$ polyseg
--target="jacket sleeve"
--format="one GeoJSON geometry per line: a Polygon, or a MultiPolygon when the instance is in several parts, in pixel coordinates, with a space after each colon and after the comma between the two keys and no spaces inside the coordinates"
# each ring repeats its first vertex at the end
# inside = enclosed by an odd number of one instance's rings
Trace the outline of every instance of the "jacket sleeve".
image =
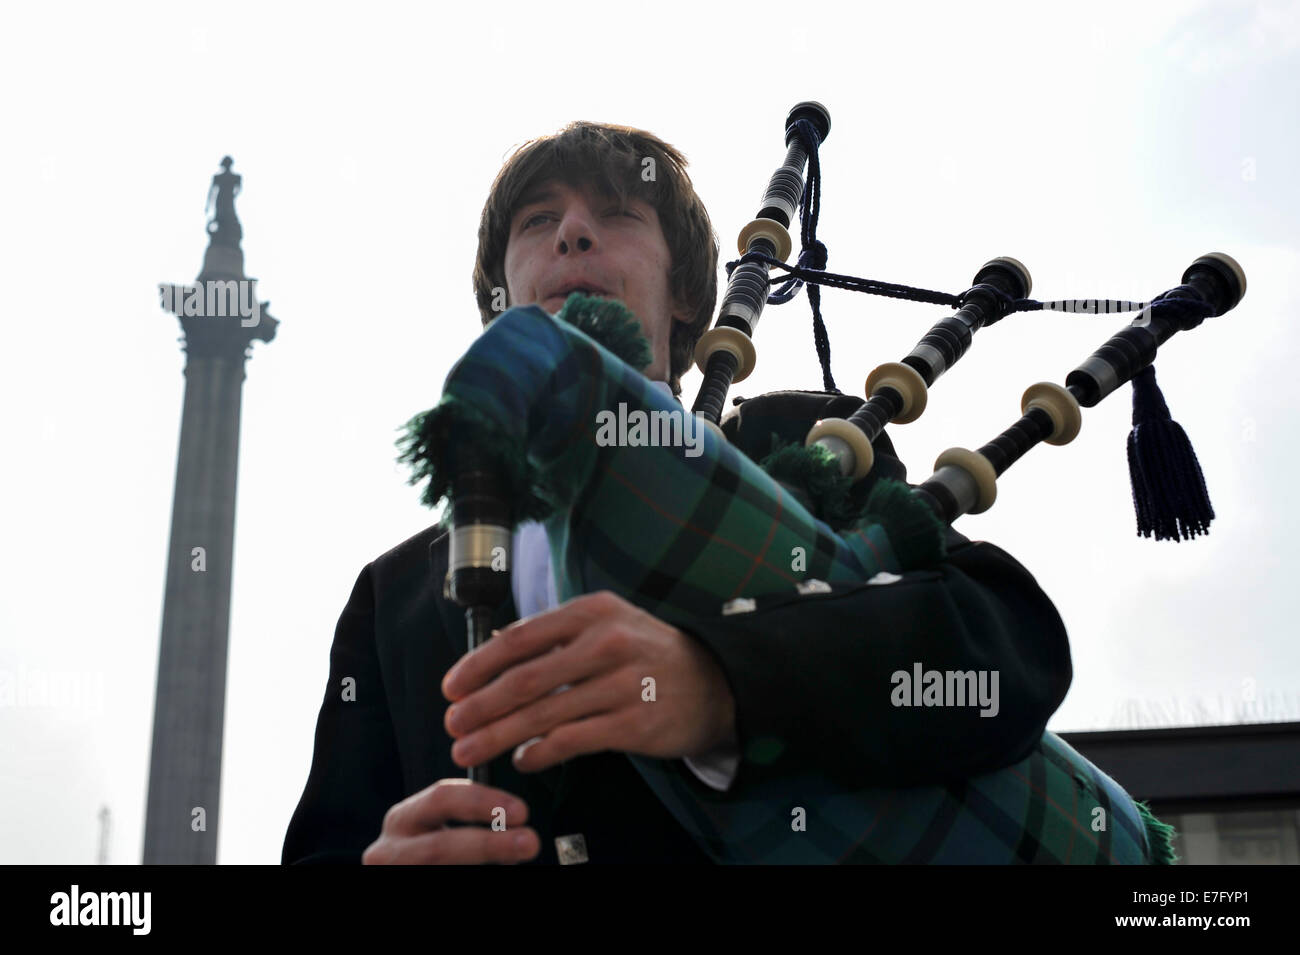
{"type": "Polygon", "coordinates": [[[739,793],[750,783],[813,770],[848,788],[900,787],[956,780],[1013,764],[1028,754],[1066,694],[1073,675],[1067,635],[1057,610],[1026,569],[1005,552],[987,542],[972,542],[948,528],[948,558],[934,568],[908,573],[891,583],[834,586],[829,593],[760,598],[754,611],[697,621],[685,629],[712,650],[734,694],[741,762],[732,792],[739,793]],[[996,715],[981,716],[981,706],[902,705],[894,674],[902,671],[911,677],[916,663],[925,671],[984,671],[998,674],[996,715]]]}
{"type": "Polygon", "coordinates": [[[315,863],[360,863],[361,853],[378,837],[386,811],[403,798],[402,779],[395,735],[381,678],[374,637],[374,596],[370,564],[361,572],[337,624],[330,656],[330,673],[317,724],[312,762],[305,789],[288,827],[282,851],[282,864],[315,863]]]}

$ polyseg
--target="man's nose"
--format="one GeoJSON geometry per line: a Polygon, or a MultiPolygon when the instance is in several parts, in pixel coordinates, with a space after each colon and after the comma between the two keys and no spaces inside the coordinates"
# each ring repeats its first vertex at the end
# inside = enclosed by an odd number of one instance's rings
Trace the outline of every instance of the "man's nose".
{"type": "Polygon", "coordinates": [[[586,252],[595,247],[595,230],[588,212],[581,210],[571,210],[563,216],[556,234],[556,249],[561,254],[568,254],[572,251],[586,252]]]}

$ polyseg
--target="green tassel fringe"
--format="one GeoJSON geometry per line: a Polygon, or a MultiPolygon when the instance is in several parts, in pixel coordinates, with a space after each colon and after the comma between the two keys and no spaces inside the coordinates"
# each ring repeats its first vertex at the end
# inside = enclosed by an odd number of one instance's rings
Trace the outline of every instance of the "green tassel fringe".
{"type": "Polygon", "coordinates": [[[509,498],[514,504],[512,521],[543,520],[553,512],[554,506],[540,486],[536,472],[517,442],[498,428],[496,424],[472,406],[448,395],[434,408],[416,415],[404,425],[397,443],[401,453],[396,460],[410,466],[413,472],[407,483],[411,485],[429,481],[420,499],[425,506],[434,508],[440,500],[446,499],[447,505],[439,519],[440,523],[448,522],[451,499],[451,476],[456,473],[456,448],[471,445],[494,461],[509,491],[509,498]]]}
{"type": "Polygon", "coordinates": [[[1179,858],[1175,853],[1173,841],[1177,833],[1174,826],[1162,822],[1157,819],[1146,804],[1135,800],[1134,802],[1145,827],[1151,852],[1151,864],[1160,865],[1175,865],[1179,858]]]}
{"type": "Polygon", "coordinates": [[[900,566],[904,571],[924,569],[936,565],[946,557],[945,526],[928,506],[916,497],[905,483],[881,477],[874,482],[867,499],[862,521],[866,523],[879,523],[884,527],[900,566]]]}
{"type": "Polygon", "coordinates": [[[578,329],[629,365],[643,371],[653,360],[651,348],[634,313],[620,301],[573,293],[566,300],[557,317],[578,329]]]}
{"type": "Polygon", "coordinates": [[[806,446],[793,443],[784,445],[773,435],[773,451],[759,464],[771,477],[791,489],[805,504],[811,503],[812,513],[837,531],[864,523],[877,523],[883,526],[903,570],[914,570],[930,567],[943,560],[946,554],[944,526],[930,508],[916,498],[906,484],[885,478],[871,481],[865,502],[851,479],[841,474],[835,456],[823,446],[806,446]]]}
{"type": "Polygon", "coordinates": [[[854,508],[850,496],[853,481],[840,473],[836,457],[827,449],[818,445],[808,446],[792,443],[781,446],[779,440],[773,435],[773,451],[760,461],[760,467],[775,480],[789,487],[795,495],[804,497],[802,503],[811,504],[814,515],[837,530],[852,524],[858,510],[854,508]]]}

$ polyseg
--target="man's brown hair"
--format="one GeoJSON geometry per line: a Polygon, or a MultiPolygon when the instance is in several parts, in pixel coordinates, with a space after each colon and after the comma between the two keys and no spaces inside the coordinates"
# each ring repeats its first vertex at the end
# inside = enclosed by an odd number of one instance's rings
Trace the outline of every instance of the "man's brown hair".
{"type": "Polygon", "coordinates": [[[473,283],[480,314],[485,327],[500,311],[493,309],[495,288],[506,289],[504,265],[511,221],[521,199],[542,182],[555,180],[576,188],[586,185],[625,204],[632,197],[649,203],[656,211],[671,257],[669,280],[671,296],[689,310],[689,322],[673,322],[670,335],[669,382],[674,394],[681,394],[680,378],[692,365],[694,347],[710,323],[717,297],[718,242],[707,213],[686,172],[686,160],[677,149],[648,132],[630,127],[574,121],[555,134],[530,141],[515,150],[497,175],[481,215],[473,283]]]}

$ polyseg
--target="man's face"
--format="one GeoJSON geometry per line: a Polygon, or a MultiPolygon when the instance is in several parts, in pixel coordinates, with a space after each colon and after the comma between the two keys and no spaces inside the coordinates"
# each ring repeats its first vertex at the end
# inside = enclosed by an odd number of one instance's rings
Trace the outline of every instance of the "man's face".
{"type": "Polygon", "coordinates": [[[511,305],[536,304],[554,315],[572,290],[580,289],[622,302],[635,314],[651,346],[653,362],[643,373],[652,380],[668,380],[669,344],[673,320],[686,321],[686,311],[672,300],[669,284],[670,255],[655,208],[642,200],[631,198],[623,209],[615,198],[603,198],[588,187],[577,188],[551,180],[525,195],[511,222],[504,267],[511,305]]]}

